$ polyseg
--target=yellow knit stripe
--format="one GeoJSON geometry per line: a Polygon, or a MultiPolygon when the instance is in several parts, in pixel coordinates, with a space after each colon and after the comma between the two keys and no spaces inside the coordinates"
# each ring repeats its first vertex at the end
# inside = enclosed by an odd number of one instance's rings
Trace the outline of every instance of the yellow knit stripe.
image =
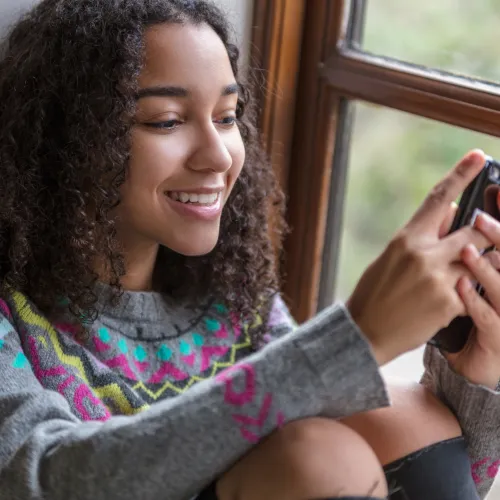
{"type": "Polygon", "coordinates": [[[150,407],[147,404],[137,408],[132,407],[119,385],[114,383],[101,387],[92,387],[86,375],[84,367],[81,359],[75,356],[64,353],[59,341],[57,332],[47,319],[33,311],[25,296],[18,292],[14,292],[13,297],[18,315],[21,321],[29,325],[36,326],[47,332],[56,353],[60,361],[65,364],[72,366],[78,371],[80,377],[98,396],[102,400],[106,397],[113,401],[123,414],[129,415],[138,413],[150,407]]]}
{"type": "Polygon", "coordinates": [[[145,393],[152,399],[157,400],[168,388],[178,394],[181,394],[188,390],[194,384],[213,377],[219,369],[229,368],[235,364],[237,351],[243,348],[251,346],[251,342],[248,333],[248,329],[245,329],[245,342],[240,344],[233,345],[231,349],[230,359],[225,363],[215,362],[209,375],[205,377],[196,376],[192,376],[188,383],[182,388],[177,387],[169,381],[165,382],[161,388],[157,391],[152,391],[146,387],[144,383],[140,382],[132,387],[136,390],[141,390],[145,393]]]}

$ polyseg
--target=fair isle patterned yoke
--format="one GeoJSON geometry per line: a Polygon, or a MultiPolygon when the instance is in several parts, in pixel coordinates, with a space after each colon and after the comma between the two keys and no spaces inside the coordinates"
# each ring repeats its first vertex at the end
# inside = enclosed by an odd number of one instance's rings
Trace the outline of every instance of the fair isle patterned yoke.
{"type": "MultiPolygon", "coordinates": [[[[388,405],[389,401],[378,366],[365,339],[342,304],[330,307],[297,329],[278,295],[266,309],[270,313],[254,320],[267,332],[266,341],[282,336],[255,354],[249,338],[253,326],[241,325],[222,304],[208,304],[195,310],[169,303],[157,293],[127,292],[113,308],[99,296],[99,317],[89,328],[89,334],[81,343],[68,317],[52,325],[25,296],[15,292],[0,303],[0,498],[50,498],[56,500],[78,497],[86,500],[191,499],[261,439],[286,422],[318,415],[339,418],[388,405]]],[[[487,494],[500,465],[499,442],[500,392],[472,384],[453,371],[438,350],[427,347],[423,383],[454,411],[466,437],[473,475],[481,498],[487,494]]]]}
{"type": "MultiPolygon", "coordinates": [[[[126,292],[119,307],[103,306],[98,319],[93,325],[82,343],[76,336],[76,328],[69,322],[50,323],[21,293],[15,293],[5,302],[0,300],[0,310],[6,318],[0,324],[0,350],[3,344],[1,339],[7,335],[14,324],[21,339],[22,352],[12,353],[12,367],[19,370],[31,369],[42,386],[46,389],[55,391],[64,396],[75,415],[83,421],[94,420],[105,421],[113,415],[131,415],[145,410],[154,402],[181,394],[198,382],[217,375],[254,351],[250,339],[249,330],[263,321],[256,317],[254,325],[241,325],[223,304],[214,303],[195,311],[167,305],[158,294],[143,293],[140,307],[136,308],[138,292],[126,292]],[[132,297],[133,310],[127,307],[127,294],[132,297]]],[[[295,326],[282,300],[277,295],[268,319],[269,333],[266,340],[289,331],[295,326]]]]}

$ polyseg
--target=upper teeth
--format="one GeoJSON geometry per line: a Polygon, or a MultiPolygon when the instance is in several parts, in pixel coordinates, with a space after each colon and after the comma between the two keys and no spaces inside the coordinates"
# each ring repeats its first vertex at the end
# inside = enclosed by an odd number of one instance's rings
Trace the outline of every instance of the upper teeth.
{"type": "Polygon", "coordinates": [[[202,194],[191,193],[183,192],[169,192],[168,195],[173,199],[180,202],[185,203],[196,203],[210,205],[214,204],[218,199],[220,193],[202,194]]]}

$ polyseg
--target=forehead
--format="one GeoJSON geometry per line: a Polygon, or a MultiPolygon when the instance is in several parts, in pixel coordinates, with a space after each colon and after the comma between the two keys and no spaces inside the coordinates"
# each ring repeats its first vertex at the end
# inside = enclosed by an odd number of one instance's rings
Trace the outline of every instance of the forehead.
{"type": "Polygon", "coordinates": [[[145,63],[139,79],[140,87],[155,85],[177,85],[194,89],[198,87],[217,86],[217,91],[220,91],[220,87],[229,84],[234,78],[227,51],[222,41],[212,28],[205,24],[196,25],[164,24],[148,28],[145,35],[145,63]]]}

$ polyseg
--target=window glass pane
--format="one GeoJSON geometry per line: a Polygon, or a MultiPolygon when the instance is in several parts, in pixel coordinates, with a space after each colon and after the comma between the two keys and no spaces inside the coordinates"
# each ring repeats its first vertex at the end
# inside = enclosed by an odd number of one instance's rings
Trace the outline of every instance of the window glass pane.
{"type": "Polygon", "coordinates": [[[500,139],[402,112],[361,102],[355,102],[355,115],[347,180],[343,227],[336,293],[338,299],[346,299],[366,267],[383,249],[390,238],[412,215],[434,183],[452,167],[469,149],[480,148],[490,155],[500,159],[500,139]]]}
{"type": "Polygon", "coordinates": [[[422,0],[412,3],[390,0],[368,0],[367,6],[363,48],[369,52],[472,77],[494,81],[500,81],[500,46],[498,42],[498,26],[500,26],[500,3],[495,0],[482,0],[478,1],[464,0],[422,0]]]}
{"type": "MultiPolygon", "coordinates": [[[[454,165],[469,149],[480,148],[493,157],[500,158],[500,139],[386,108],[355,102],[355,115],[348,169],[343,224],[336,287],[336,299],[346,300],[363,272],[370,263],[385,247],[392,235],[409,219],[436,181],[454,165]]],[[[385,374],[418,381],[423,371],[422,357],[423,348],[395,359],[383,368],[385,374]]],[[[498,495],[491,497],[500,499],[500,483],[498,495]]]]}

